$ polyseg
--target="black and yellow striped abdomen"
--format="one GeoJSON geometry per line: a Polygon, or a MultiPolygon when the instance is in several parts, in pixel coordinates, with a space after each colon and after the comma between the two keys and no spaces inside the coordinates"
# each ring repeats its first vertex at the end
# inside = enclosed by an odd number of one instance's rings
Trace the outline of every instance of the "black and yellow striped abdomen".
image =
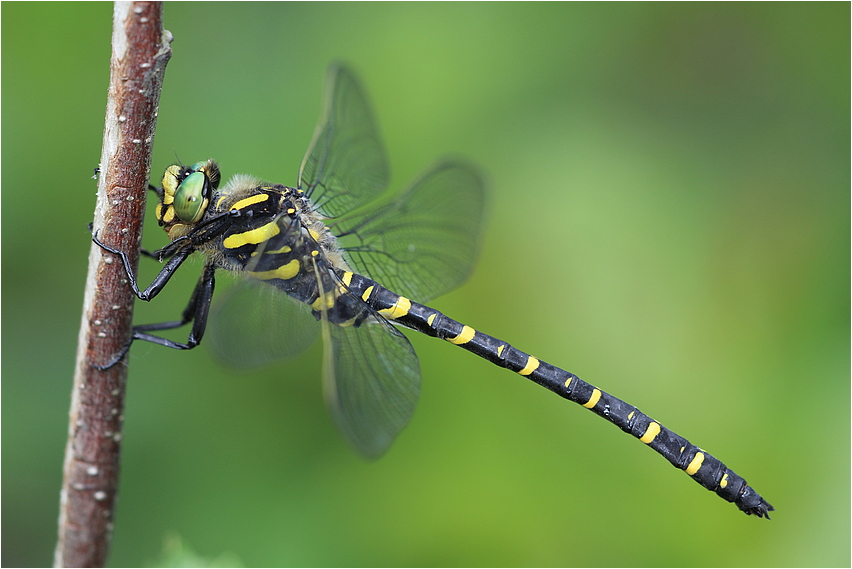
{"type": "Polygon", "coordinates": [[[746,481],[713,456],[699,448],[631,405],[582,380],[577,376],[517,349],[508,343],[474,329],[448,317],[439,311],[397,295],[368,278],[356,274],[344,273],[349,289],[385,318],[428,335],[440,338],[457,345],[497,365],[517,373],[569,400],[579,404],[611,422],[661,454],[675,467],[684,471],[702,486],[730,502],[734,502],[743,512],[766,518],[772,508],[746,481]]]}

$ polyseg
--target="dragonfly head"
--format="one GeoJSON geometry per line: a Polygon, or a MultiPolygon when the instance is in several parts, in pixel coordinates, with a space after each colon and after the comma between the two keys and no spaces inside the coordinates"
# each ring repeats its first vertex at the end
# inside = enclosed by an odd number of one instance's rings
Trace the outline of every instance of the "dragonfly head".
{"type": "Polygon", "coordinates": [[[187,234],[204,216],[208,208],[212,194],[218,187],[220,180],[220,171],[215,161],[209,160],[189,166],[175,164],[168,167],[163,174],[161,199],[156,208],[156,215],[159,223],[169,235],[172,240],[187,234]]]}

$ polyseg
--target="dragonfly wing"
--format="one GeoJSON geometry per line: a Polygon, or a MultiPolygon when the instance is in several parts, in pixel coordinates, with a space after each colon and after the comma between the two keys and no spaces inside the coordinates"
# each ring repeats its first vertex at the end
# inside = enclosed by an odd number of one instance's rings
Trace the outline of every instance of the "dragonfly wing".
{"type": "Polygon", "coordinates": [[[323,376],[325,398],[336,424],[353,446],[367,458],[376,458],[385,452],[399,432],[406,426],[412,416],[419,397],[421,379],[418,361],[412,346],[404,335],[382,318],[376,320],[372,318],[357,328],[324,323],[325,353],[323,376]]]}
{"type": "Polygon", "coordinates": [[[277,288],[251,278],[243,278],[220,295],[211,312],[212,325],[209,329],[206,339],[215,359],[232,368],[247,368],[258,367],[296,355],[311,345],[318,335],[319,327],[309,308],[302,303],[296,301],[277,288]]]}
{"type": "Polygon", "coordinates": [[[369,104],[355,76],[343,65],[333,64],[327,73],[322,114],[312,141],[303,160],[299,174],[299,186],[313,202],[316,208],[326,217],[334,218],[359,207],[376,198],[387,187],[389,174],[385,152],[369,104]]]}
{"type": "Polygon", "coordinates": [[[485,210],[485,186],[482,176],[475,167],[461,160],[445,160],[436,164],[395,199],[383,207],[370,211],[333,220],[330,224],[353,267],[393,291],[421,302],[426,302],[457,287],[467,279],[478,255],[485,210]]]}

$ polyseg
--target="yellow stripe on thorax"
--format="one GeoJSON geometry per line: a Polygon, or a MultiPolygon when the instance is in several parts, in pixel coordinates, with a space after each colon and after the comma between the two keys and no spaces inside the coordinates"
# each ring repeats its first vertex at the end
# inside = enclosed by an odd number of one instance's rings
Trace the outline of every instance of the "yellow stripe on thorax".
{"type": "Polygon", "coordinates": [[[342,327],[347,327],[351,326],[358,320],[358,316],[356,316],[344,321],[336,324],[339,326],[342,327]]]}
{"type": "Polygon", "coordinates": [[[331,309],[335,304],[336,300],[336,296],[333,291],[330,291],[325,293],[316,299],[310,306],[315,310],[331,309]]]}
{"type": "Polygon", "coordinates": [[[293,259],[292,261],[273,270],[255,272],[247,271],[250,275],[261,280],[280,279],[286,280],[294,277],[300,272],[300,264],[297,259],[293,259]]]}
{"type": "MultiPolygon", "coordinates": [[[[231,209],[242,209],[251,205],[265,201],[269,199],[269,195],[264,193],[259,193],[244,199],[240,200],[233,205],[231,209]]],[[[220,199],[216,206],[218,207],[222,201],[220,199]]]]}
{"type": "MultiPolygon", "coordinates": [[[[283,245],[280,249],[274,250],[268,250],[264,251],[264,255],[271,255],[287,253],[291,252],[292,248],[287,245],[283,245]]],[[[253,256],[258,252],[253,252],[252,255],[253,256]]]]}
{"type": "Polygon", "coordinates": [[[257,244],[265,241],[278,234],[280,230],[276,221],[272,222],[252,230],[246,231],[242,233],[231,235],[224,239],[223,244],[226,248],[235,249],[248,244],[257,244]]]}

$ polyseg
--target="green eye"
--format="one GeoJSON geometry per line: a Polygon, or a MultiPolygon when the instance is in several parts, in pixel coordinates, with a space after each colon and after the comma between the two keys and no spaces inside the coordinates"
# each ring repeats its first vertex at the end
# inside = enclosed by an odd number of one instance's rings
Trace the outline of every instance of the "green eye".
{"type": "Polygon", "coordinates": [[[203,172],[195,172],[185,178],[178,188],[174,198],[174,208],[177,215],[182,221],[189,222],[196,222],[202,217],[205,201],[204,196],[205,176],[203,172]]]}

